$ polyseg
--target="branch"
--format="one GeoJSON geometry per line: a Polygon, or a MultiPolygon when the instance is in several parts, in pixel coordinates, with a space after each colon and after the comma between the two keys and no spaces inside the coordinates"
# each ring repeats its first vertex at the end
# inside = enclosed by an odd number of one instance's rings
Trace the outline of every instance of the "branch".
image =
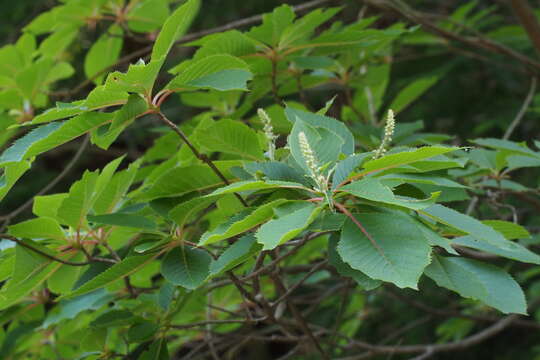
{"type": "Polygon", "coordinates": [[[535,48],[538,53],[540,53],[540,26],[536,18],[535,14],[533,10],[529,5],[527,0],[510,0],[510,4],[513,10],[519,21],[525,30],[531,42],[535,48]]]}
{"type": "Polygon", "coordinates": [[[527,111],[528,107],[529,107],[537,88],[537,79],[534,75],[531,80],[531,83],[529,91],[519,111],[514,119],[510,125],[507,129],[503,137],[504,140],[508,140],[512,133],[519,124],[527,111]]]}
{"type": "MultiPolygon", "coordinates": [[[[200,160],[207,164],[212,170],[227,186],[231,183],[228,180],[223,174],[207,156],[199,152],[187,137],[178,126],[171,121],[160,111],[156,113],[164,123],[174,131],[189,148],[196,157],[200,160]]],[[[242,204],[245,207],[250,207],[240,194],[235,192],[234,194],[242,204]]]]}
{"type": "Polygon", "coordinates": [[[414,23],[422,25],[424,29],[441,37],[446,39],[460,42],[474,48],[479,48],[487,51],[504,55],[514,59],[526,65],[528,69],[535,73],[540,72],[540,62],[533,59],[506,46],[496,42],[486,37],[478,35],[472,38],[461,36],[453,32],[441,28],[428,20],[426,14],[413,10],[402,1],[398,6],[395,2],[387,0],[362,0],[370,5],[386,11],[390,10],[396,13],[402,17],[414,23]]]}
{"type": "Polygon", "coordinates": [[[67,265],[74,266],[84,266],[92,263],[88,261],[86,262],[73,262],[66,260],[64,260],[49,254],[46,252],[36,248],[30,245],[15,237],[8,234],[0,234],[0,238],[9,240],[16,243],[21,246],[26,248],[51,260],[67,265]]]}

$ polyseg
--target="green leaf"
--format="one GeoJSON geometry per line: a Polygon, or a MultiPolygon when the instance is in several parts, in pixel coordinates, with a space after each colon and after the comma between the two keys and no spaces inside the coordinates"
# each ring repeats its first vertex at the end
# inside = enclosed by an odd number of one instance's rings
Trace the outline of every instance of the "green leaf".
{"type": "Polygon", "coordinates": [[[392,187],[398,186],[404,183],[416,183],[423,184],[434,185],[442,187],[457,188],[468,188],[465,186],[452,180],[443,177],[437,176],[416,174],[398,173],[394,173],[392,174],[388,174],[377,178],[381,181],[381,182],[392,187]]]}
{"type": "Polygon", "coordinates": [[[175,285],[181,286],[187,289],[192,290],[202,285],[209,274],[209,270],[212,259],[208,253],[201,249],[184,246],[175,248],[168,253],[164,258],[161,265],[161,272],[165,279],[175,285]]]}
{"type": "Polygon", "coordinates": [[[294,238],[298,235],[312,223],[322,209],[310,203],[304,204],[298,209],[285,215],[272,220],[262,225],[256,233],[257,241],[263,245],[263,250],[270,250],[285,242],[294,238]]]}
{"type": "Polygon", "coordinates": [[[160,61],[167,55],[174,43],[179,37],[183,36],[191,24],[199,9],[200,5],[200,0],[189,0],[181,6],[177,8],[165,22],[157,38],[152,51],[151,60],[154,61],[160,61]]]}
{"type": "Polygon", "coordinates": [[[214,229],[203,234],[199,242],[203,246],[230,238],[237,235],[245,232],[271,219],[274,215],[274,208],[288,201],[285,199],[279,199],[255,208],[248,208],[232,217],[224,223],[219,225],[214,229]]]}
{"type": "Polygon", "coordinates": [[[130,65],[126,73],[122,73],[118,71],[109,74],[106,79],[103,89],[108,92],[127,93],[136,93],[141,94],[147,97],[151,96],[155,80],[161,68],[163,61],[152,61],[146,65],[143,61],[139,61],[138,63],[130,65]]]}
{"type": "Polygon", "coordinates": [[[427,267],[425,272],[427,276],[434,280],[438,285],[449,289],[458,293],[464,297],[480,300],[486,304],[499,310],[504,313],[514,313],[527,314],[525,297],[520,287],[510,275],[498,267],[470,259],[457,257],[445,257],[435,256],[431,265],[427,267]]]}
{"type": "Polygon", "coordinates": [[[369,237],[353,222],[349,219],[345,224],[341,233],[341,237],[338,247],[338,252],[343,260],[353,268],[362,272],[371,278],[394,283],[398,287],[403,288],[407,287],[417,289],[417,283],[425,267],[430,263],[431,247],[428,242],[421,234],[418,224],[407,215],[395,212],[391,214],[378,213],[358,214],[354,216],[369,235],[369,237]]]}
{"type": "MultiPolygon", "coordinates": [[[[194,191],[201,191],[222,185],[223,181],[213,172],[207,164],[173,168],[163,173],[148,190],[140,194],[141,200],[151,200],[163,197],[170,197],[179,196],[194,191]]],[[[215,161],[214,163],[218,169],[222,172],[227,179],[231,179],[233,177],[230,171],[231,167],[240,165],[239,161],[215,161]]]]}
{"type": "Polygon", "coordinates": [[[71,292],[60,297],[59,299],[70,298],[88,293],[95,290],[102,288],[120,279],[132,274],[158,256],[159,254],[152,253],[152,254],[130,256],[115,264],[106,270],[100,273],[71,292]]]}
{"type": "Polygon", "coordinates": [[[351,183],[341,188],[340,190],[360,198],[368,200],[407,208],[416,210],[423,209],[432,205],[433,205],[439,194],[440,193],[432,193],[430,198],[420,200],[407,198],[401,198],[394,195],[391,189],[381,183],[378,179],[371,177],[367,177],[351,183]]]}
{"type": "Polygon", "coordinates": [[[497,247],[479,240],[471,236],[463,236],[452,239],[452,244],[469,247],[470,248],[497,255],[503,257],[527,263],[540,264],[540,256],[517,243],[509,241],[505,248],[497,247]]]}
{"type": "Polygon", "coordinates": [[[41,126],[37,128],[18,140],[0,156],[0,166],[4,166],[9,163],[15,162],[19,162],[40,154],[72,140],[112,120],[112,115],[107,113],[92,112],[83,114],[63,122],[56,122],[41,126]]]}
{"type": "Polygon", "coordinates": [[[364,153],[360,154],[355,154],[350,156],[345,159],[338,162],[335,169],[332,180],[332,191],[339,185],[347,179],[355,169],[359,167],[362,162],[371,154],[368,153],[364,153]]]}
{"type": "Polygon", "coordinates": [[[269,45],[277,45],[285,29],[292,24],[295,17],[294,10],[288,5],[284,4],[275,8],[272,13],[263,14],[263,20],[261,25],[251,28],[247,35],[256,40],[269,45]]]}
{"type": "Polygon", "coordinates": [[[407,85],[404,89],[400,91],[389,107],[391,109],[396,113],[400,112],[428,90],[439,80],[440,76],[431,76],[427,77],[422,77],[415,80],[411,83],[407,85]]]}
{"type": "Polygon", "coordinates": [[[236,182],[231,184],[220,188],[216,190],[207,196],[212,196],[228,194],[237,192],[250,191],[254,191],[271,189],[282,188],[287,188],[308,189],[301,184],[293,182],[281,181],[274,181],[270,180],[266,181],[258,180],[248,180],[236,182]]]}
{"type": "Polygon", "coordinates": [[[18,179],[24,175],[31,167],[31,161],[23,161],[21,162],[13,163],[6,165],[3,169],[3,173],[0,177],[0,201],[6,196],[10,189],[14,186],[18,179]]]}
{"type": "MultiPolygon", "coordinates": [[[[130,164],[128,168],[115,174],[106,184],[106,185],[95,197],[93,208],[96,214],[101,214],[108,213],[114,210],[115,208],[122,199],[129,189],[134,180],[139,168],[141,161],[137,161],[131,164],[130,164]]],[[[100,183],[103,178],[102,178],[104,170],[100,176],[100,183]]]]}
{"type": "Polygon", "coordinates": [[[274,161],[267,162],[249,162],[244,164],[244,169],[255,177],[261,173],[266,177],[268,183],[273,183],[269,180],[297,183],[305,185],[310,185],[305,176],[297,169],[290,166],[285,163],[274,161]]]}
{"type": "Polygon", "coordinates": [[[54,239],[62,242],[66,237],[62,229],[55,219],[44,217],[34,219],[28,220],[8,227],[8,232],[9,234],[18,238],[27,238],[34,239],[38,238],[49,239],[54,239]]]}
{"type": "Polygon", "coordinates": [[[540,152],[535,152],[531,150],[526,146],[518,143],[506,140],[491,138],[478,138],[480,139],[471,140],[472,143],[486,147],[493,148],[499,150],[504,150],[514,154],[519,154],[528,155],[535,158],[540,158],[540,152]]]}
{"type": "Polygon", "coordinates": [[[148,350],[141,354],[138,360],[170,360],[166,339],[162,337],[153,342],[150,346],[148,350]]]}
{"type": "MultiPolygon", "coordinates": [[[[80,266],[62,265],[47,281],[47,288],[52,292],[56,294],[62,294],[70,292],[81,274],[81,273],[85,268],[84,266],[80,266]]],[[[76,262],[82,262],[86,259],[82,252],[79,252],[70,260],[76,262]]]]}
{"type": "Polygon", "coordinates": [[[297,20],[286,28],[281,35],[278,47],[284,49],[290,46],[308,39],[314,32],[317,27],[327,21],[340,11],[340,8],[332,8],[328,9],[317,9],[297,20]]]}
{"type": "Polygon", "coordinates": [[[385,170],[404,165],[410,164],[446,153],[458,150],[458,147],[434,146],[427,146],[407,151],[397,153],[389,154],[378,159],[367,161],[363,166],[364,170],[363,173],[385,170]]]}
{"type": "Polygon", "coordinates": [[[127,15],[128,21],[127,23],[129,28],[133,31],[138,32],[151,32],[160,28],[167,18],[169,14],[169,4],[168,0],[143,0],[145,1],[140,1],[133,6],[127,15]]]}
{"type": "Polygon", "coordinates": [[[236,90],[243,90],[247,91],[247,81],[252,80],[252,74],[247,64],[242,60],[233,56],[224,54],[213,55],[194,61],[169,83],[166,88],[175,91],[199,89],[212,89],[221,91],[236,90]]]}
{"type": "Polygon", "coordinates": [[[81,179],[73,184],[70,189],[69,194],[62,202],[57,212],[57,216],[63,224],[68,225],[76,229],[87,226],[86,220],[86,216],[92,207],[94,191],[99,175],[97,172],[90,172],[86,171],[81,179]]]}
{"type": "Polygon", "coordinates": [[[132,312],[127,310],[113,309],[102,314],[90,323],[90,326],[96,328],[107,328],[111,327],[127,325],[133,322],[134,316],[132,312]]]}
{"type": "MultiPolygon", "coordinates": [[[[25,296],[45,281],[56,271],[59,269],[62,263],[54,262],[19,245],[16,245],[16,256],[13,275],[9,281],[0,292],[0,311],[20,301],[25,296]]],[[[48,249],[28,240],[28,244],[45,252],[50,253],[48,249]]]]}
{"type": "Polygon", "coordinates": [[[32,210],[35,215],[41,217],[45,217],[56,218],[58,210],[65,198],[66,198],[70,195],[66,193],[59,193],[61,194],[56,194],[41,196],[36,196],[34,199],[33,206],[32,210]]]}
{"type": "Polygon", "coordinates": [[[351,278],[361,287],[366,290],[373,290],[381,285],[381,280],[375,280],[369,277],[362,272],[353,268],[342,260],[337,250],[338,242],[338,237],[333,235],[330,238],[328,245],[328,260],[331,265],[335,268],[340,275],[351,278]]]}
{"type": "Polygon", "coordinates": [[[473,218],[467,215],[463,214],[439,204],[437,204],[419,211],[420,213],[432,218],[437,221],[469,234],[477,239],[499,248],[503,249],[512,250],[509,242],[499,233],[492,228],[473,218]]]}
{"type": "Polygon", "coordinates": [[[299,119],[317,130],[324,129],[338,136],[343,144],[341,148],[341,152],[346,155],[350,155],[354,153],[355,144],[353,135],[345,124],[333,118],[319,114],[316,114],[304,111],[288,106],[285,108],[285,114],[289,121],[294,124],[299,119]]]}
{"type": "Polygon", "coordinates": [[[189,219],[198,212],[209,206],[214,203],[215,203],[216,199],[215,197],[205,196],[207,197],[196,197],[188,201],[179,204],[169,211],[169,216],[181,229],[189,219]]]}
{"type": "Polygon", "coordinates": [[[256,132],[243,123],[236,120],[225,119],[215,122],[206,128],[195,131],[196,140],[206,151],[215,152],[220,152],[239,156],[246,159],[255,160],[259,160],[263,159],[263,152],[256,132]]]}
{"type": "Polygon", "coordinates": [[[124,213],[111,213],[113,214],[97,215],[88,215],[87,220],[96,224],[104,225],[119,226],[150,230],[156,230],[157,226],[155,222],[146,217],[140,215],[124,213]]]}
{"type": "Polygon", "coordinates": [[[224,251],[218,259],[212,261],[210,265],[210,276],[217,276],[231,269],[247,260],[261,248],[261,245],[257,243],[254,234],[247,234],[238,240],[224,251]]]}
{"type": "MultiPolygon", "coordinates": [[[[87,53],[84,62],[84,71],[88,79],[91,79],[100,72],[112,65],[116,62],[121,52],[123,41],[123,30],[118,24],[114,24],[108,28],[108,29],[92,46],[87,53]]],[[[92,80],[97,85],[101,84],[105,74],[101,74],[92,80]]]]}
{"type": "Polygon", "coordinates": [[[491,227],[495,230],[502,234],[506,239],[510,240],[517,239],[530,238],[531,236],[529,232],[522,226],[518,224],[506,221],[500,220],[483,220],[482,223],[491,227]]]}
{"type": "Polygon", "coordinates": [[[290,148],[291,154],[298,165],[302,167],[307,175],[311,170],[303,153],[299,138],[299,133],[304,133],[317,163],[319,167],[329,163],[332,164],[337,160],[341,152],[343,141],[337,134],[322,128],[317,129],[298,119],[297,119],[294,124],[291,134],[289,135],[288,142],[290,148]]]}

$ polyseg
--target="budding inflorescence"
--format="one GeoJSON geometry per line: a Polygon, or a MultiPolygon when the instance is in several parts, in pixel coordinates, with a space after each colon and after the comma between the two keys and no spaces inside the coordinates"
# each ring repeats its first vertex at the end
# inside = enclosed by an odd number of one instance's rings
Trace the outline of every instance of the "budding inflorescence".
{"type": "Polygon", "coordinates": [[[317,185],[318,189],[317,190],[322,192],[326,192],[328,188],[328,181],[322,173],[322,169],[319,165],[312,149],[304,132],[299,132],[298,137],[301,153],[305,160],[307,166],[310,172],[310,175],[317,185]]]}
{"type": "Polygon", "coordinates": [[[385,154],[387,150],[388,145],[391,143],[394,132],[395,126],[395,121],[394,112],[390,109],[387,114],[386,123],[384,130],[384,135],[380,145],[373,155],[373,159],[379,158],[385,154]]]}
{"type": "Polygon", "coordinates": [[[268,156],[270,160],[274,160],[275,146],[275,141],[277,137],[273,132],[273,128],[270,117],[261,107],[256,111],[259,117],[264,126],[263,129],[265,136],[268,141],[268,156]]]}

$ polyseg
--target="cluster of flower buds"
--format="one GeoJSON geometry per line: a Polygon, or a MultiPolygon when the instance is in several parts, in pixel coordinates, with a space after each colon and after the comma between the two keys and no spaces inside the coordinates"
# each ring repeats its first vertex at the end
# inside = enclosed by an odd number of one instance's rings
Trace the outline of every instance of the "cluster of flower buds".
{"type": "Polygon", "coordinates": [[[395,126],[395,119],[393,110],[388,110],[388,113],[384,130],[384,136],[382,140],[380,145],[373,155],[373,159],[379,158],[385,154],[387,150],[388,145],[391,143],[394,132],[395,126]]]}
{"type": "Polygon", "coordinates": [[[305,160],[307,166],[310,172],[310,175],[317,185],[318,189],[317,190],[325,193],[328,189],[328,179],[322,174],[322,169],[319,165],[312,149],[304,132],[299,132],[298,137],[301,153],[305,160]]]}
{"type": "Polygon", "coordinates": [[[271,120],[268,114],[261,108],[257,109],[257,113],[264,127],[263,128],[264,134],[268,141],[268,156],[270,160],[274,160],[275,149],[276,149],[275,145],[275,141],[278,136],[274,134],[272,125],[271,120]]]}

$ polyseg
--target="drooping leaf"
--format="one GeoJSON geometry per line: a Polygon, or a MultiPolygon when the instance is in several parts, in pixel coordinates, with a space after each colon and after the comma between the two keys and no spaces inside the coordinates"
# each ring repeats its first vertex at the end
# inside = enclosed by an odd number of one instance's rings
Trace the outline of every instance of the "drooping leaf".
{"type": "Polygon", "coordinates": [[[426,275],[434,280],[438,285],[449,289],[458,293],[464,297],[476,299],[505,313],[512,313],[527,314],[526,304],[524,295],[520,287],[510,275],[501,269],[493,265],[487,264],[471,259],[456,257],[447,257],[435,256],[431,264],[426,269],[426,275]]]}
{"type": "Polygon", "coordinates": [[[301,184],[293,182],[281,181],[274,181],[248,180],[246,181],[242,181],[236,182],[218,189],[213,192],[207,196],[212,196],[228,194],[238,192],[263,190],[281,188],[286,188],[307,189],[301,184]]]}
{"type": "Polygon", "coordinates": [[[195,289],[203,283],[209,274],[210,264],[212,259],[208,253],[200,249],[183,246],[175,248],[168,253],[162,261],[161,270],[162,275],[171,283],[185,288],[191,290],[195,289]]]}
{"type": "Polygon", "coordinates": [[[496,247],[511,250],[511,243],[506,240],[502,235],[491,227],[486,225],[479,221],[471,217],[439,204],[436,204],[424,209],[420,210],[421,213],[430,217],[437,221],[469,234],[477,239],[485,242],[496,247]]]}
{"type": "Polygon", "coordinates": [[[111,114],[94,112],[89,112],[75,117],[69,120],[62,122],[56,122],[41,126],[37,128],[18,140],[0,156],[0,167],[9,163],[22,161],[52,149],[76,138],[112,120],[111,114]]]}
{"type": "Polygon", "coordinates": [[[150,254],[130,256],[115,264],[83,284],[71,292],[60,297],[61,299],[79,296],[104,287],[120,279],[130,275],[154,259],[158,254],[152,253],[150,254]]]}
{"type": "Polygon", "coordinates": [[[158,227],[153,221],[146,217],[139,215],[135,214],[121,213],[111,213],[113,214],[97,215],[87,215],[88,221],[98,224],[103,225],[107,225],[128,227],[140,229],[154,230],[158,227]]]}
{"type": "Polygon", "coordinates": [[[529,238],[531,237],[530,233],[522,226],[518,224],[506,221],[500,220],[483,220],[482,223],[491,227],[495,230],[502,234],[508,240],[529,238]]]}
{"type": "Polygon", "coordinates": [[[226,222],[218,226],[214,229],[203,234],[199,242],[202,245],[206,245],[230,238],[237,235],[245,232],[271,219],[274,215],[274,208],[286,202],[286,199],[279,199],[266,204],[265,204],[253,209],[253,208],[246,209],[232,217],[226,222]]]}
{"type": "Polygon", "coordinates": [[[505,248],[497,247],[485,242],[477,240],[477,239],[471,236],[462,236],[453,239],[452,244],[463,246],[511,259],[527,263],[540,264],[540,256],[517,243],[509,241],[505,248]]]}
{"type": "Polygon", "coordinates": [[[340,256],[337,251],[337,247],[339,238],[335,236],[331,236],[328,245],[328,260],[331,265],[335,267],[335,268],[339,274],[345,277],[349,277],[356,281],[363,289],[368,290],[373,290],[381,285],[381,281],[372,279],[360,271],[352,268],[351,266],[344,262],[340,256]]]}
{"type": "Polygon", "coordinates": [[[257,243],[253,234],[247,234],[230,246],[222,253],[218,259],[212,261],[210,265],[210,276],[216,276],[235,267],[245,261],[257,251],[261,248],[261,245],[257,243]]]}
{"type": "Polygon", "coordinates": [[[430,263],[431,253],[431,248],[427,240],[422,235],[417,223],[407,215],[396,214],[370,213],[353,215],[364,228],[368,236],[351,220],[347,221],[342,229],[340,241],[338,247],[338,252],[342,259],[354,269],[361,271],[371,278],[394,283],[398,287],[403,288],[408,287],[416,289],[418,281],[425,267],[430,263]]]}
{"type": "Polygon", "coordinates": [[[31,165],[31,161],[23,161],[21,162],[13,163],[6,165],[3,169],[3,173],[0,177],[0,201],[4,198],[20,177],[21,177],[29,170],[31,165]]]}
{"type": "Polygon", "coordinates": [[[340,190],[353,195],[357,197],[381,203],[403,207],[416,210],[423,209],[434,204],[438,196],[438,193],[433,193],[430,198],[420,200],[407,198],[398,197],[393,193],[391,189],[381,183],[378,179],[371,177],[366,177],[360,180],[355,181],[341,188],[340,190]]]}

